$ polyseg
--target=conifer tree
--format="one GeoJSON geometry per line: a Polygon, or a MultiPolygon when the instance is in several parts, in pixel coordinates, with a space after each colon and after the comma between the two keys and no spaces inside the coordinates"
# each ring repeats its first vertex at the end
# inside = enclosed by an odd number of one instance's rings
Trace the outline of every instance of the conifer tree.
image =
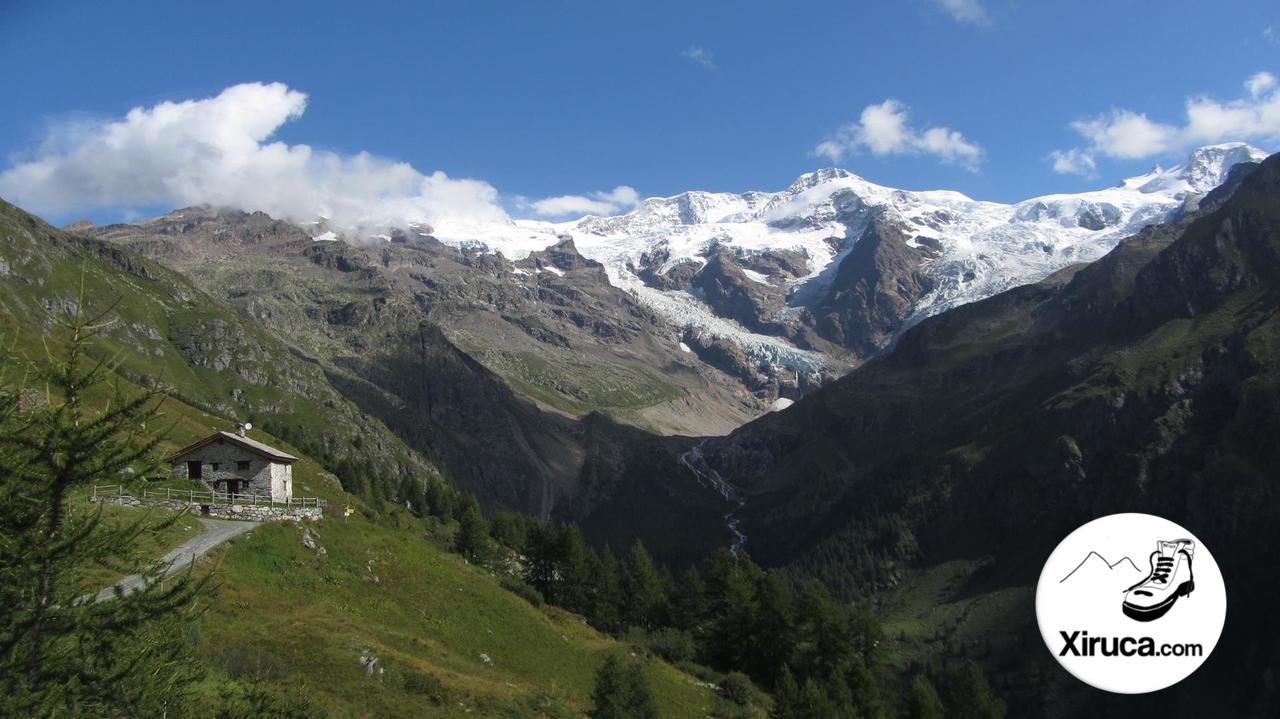
{"type": "Polygon", "coordinates": [[[489,535],[488,524],[482,514],[478,505],[473,497],[469,497],[460,519],[459,529],[455,539],[455,550],[470,562],[477,564],[484,564],[489,559],[489,535]]]}
{"type": "Polygon", "coordinates": [[[886,711],[879,687],[869,669],[861,658],[855,656],[844,663],[832,676],[827,683],[827,692],[833,703],[840,707],[846,716],[862,719],[884,719],[886,711]]]}
{"type": "Polygon", "coordinates": [[[752,623],[744,671],[758,682],[766,686],[772,686],[779,677],[780,661],[788,661],[792,655],[795,632],[794,623],[794,599],[791,587],[775,573],[771,572],[762,577],[755,585],[753,600],[755,611],[752,617],[752,623]]]}
{"type": "Polygon", "coordinates": [[[591,585],[594,571],[593,562],[595,558],[591,551],[585,544],[581,532],[576,525],[569,525],[560,532],[560,580],[557,595],[565,608],[584,615],[590,614],[591,585]]]}
{"type": "Polygon", "coordinates": [[[438,519],[445,520],[453,516],[453,497],[444,481],[436,479],[428,482],[426,488],[426,500],[431,514],[438,519]]]}
{"type": "Polygon", "coordinates": [[[526,518],[513,512],[503,512],[493,513],[489,518],[489,527],[492,538],[501,545],[521,554],[525,553],[525,544],[528,532],[533,530],[527,524],[538,524],[534,522],[526,522],[526,518]]]}
{"type": "Polygon", "coordinates": [[[663,590],[661,578],[643,544],[638,539],[632,546],[627,563],[624,584],[627,612],[626,620],[630,625],[650,629],[657,625],[666,600],[663,590]]]}
{"type": "Polygon", "coordinates": [[[798,600],[797,615],[800,619],[798,629],[794,669],[799,677],[829,677],[854,657],[855,651],[849,635],[848,619],[845,611],[832,597],[824,585],[816,580],[811,580],[803,587],[798,600]]]}
{"type": "Polygon", "coordinates": [[[709,620],[705,640],[705,649],[709,663],[718,668],[729,669],[743,666],[750,647],[753,610],[753,578],[758,571],[745,557],[736,557],[723,547],[714,553],[708,565],[706,577],[708,613],[709,620]]]}
{"type": "Polygon", "coordinates": [[[943,685],[943,697],[947,717],[955,719],[1004,719],[1007,711],[1005,703],[992,690],[978,665],[971,660],[965,659],[950,667],[945,673],[943,685]]]}
{"type": "Polygon", "coordinates": [[[539,591],[548,602],[559,603],[559,598],[556,592],[556,580],[560,558],[561,544],[558,530],[550,524],[534,521],[529,523],[523,534],[524,576],[525,581],[539,591]]]}
{"type": "Polygon", "coordinates": [[[785,667],[775,691],[775,702],[770,714],[771,719],[853,719],[845,709],[833,702],[822,685],[814,679],[808,679],[801,684],[785,667]]]}
{"type": "Polygon", "coordinates": [[[918,674],[913,680],[905,699],[902,715],[904,719],[944,719],[945,714],[942,702],[934,686],[924,674],[918,674]]]}
{"type": "Polygon", "coordinates": [[[641,666],[635,662],[625,662],[615,655],[609,655],[597,673],[592,697],[594,709],[588,715],[594,719],[656,719],[657,713],[655,701],[644,677],[641,666]]]}
{"type": "Polygon", "coordinates": [[[689,567],[682,575],[673,598],[672,619],[675,626],[695,633],[707,615],[706,585],[701,574],[696,567],[689,567]]]}
{"type": "Polygon", "coordinates": [[[610,547],[606,545],[601,554],[594,581],[595,589],[595,597],[592,614],[594,623],[600,628],[607,630],[615,630],[620,623],[623,602],[620,565],[610,547]]]}
{"type": "Polygon", "coordinates": [[[108,327],[111,307],[91,317],[86,311],[83,287],[70,315],[54,320],[55,335],[46,342],[45,360],[33,363],[8,352],[0,369],[0,567],[0,716],[31,717],[62,716],[183,716],[189,707],[188,687],[199,675],[184,630],[201,583],[182,573],[162,584],[156,581],[162,568],[137,557],[137,538],[172,524],[178,517],[158,522],[148,517],[120,525],[101,521],[101,507],[91,510],[73,503],[93,484],[117,483],[151,463],[161,438],[156,432],[161,395],[107,386],[113,362],[90,357],[92,339],[108,327]],[[103,601],[94,600],[101,588],[83,580],[83,570],[98,563],[145,576],[144,587],[126,596],[118,590],[103,601]]]}

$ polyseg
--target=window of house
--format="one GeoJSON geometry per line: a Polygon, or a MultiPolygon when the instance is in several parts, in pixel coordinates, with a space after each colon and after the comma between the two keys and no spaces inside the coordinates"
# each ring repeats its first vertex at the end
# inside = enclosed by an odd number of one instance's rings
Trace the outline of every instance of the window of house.
{"type": "Polygon", "coordinates": [[[211,469],[215,471],[219,470],[220,466],[220,463],[214,462],[215,463],[211,463],[211,469]]]}
{"type": "Polygon", "coordinates": [[[237,461],[237,470],[248,470],[250,467],[250,461],[246,460],[237,461]]]}

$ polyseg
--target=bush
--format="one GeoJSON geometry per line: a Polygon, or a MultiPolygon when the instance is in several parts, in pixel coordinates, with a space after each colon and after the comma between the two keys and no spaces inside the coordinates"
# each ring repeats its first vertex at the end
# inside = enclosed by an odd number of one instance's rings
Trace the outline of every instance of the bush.
{"type": "Polygon", "coordinates": [[[738,705],[747,706],[751,704],[754,691],[752,683],[744,673],[734,671],[728,674],[719,684],[719,689],[723,696],[738,705]]]}
{"type": "Polygon", "coordinates": [[[233,680],[279,680],[287,674],[290,664],[273,653],[260,648],[238,645],[233,645],[211,651],[208,656],[209,663],[220,668],[233,680]]]}
{"type": "Polygon", "coordinates": [[[448,701],[448,692],[442,683],[433,676],[412,670],[406,670],[402,676],[402,682],[406,691],[426,697],[434,704],[441,705],[448,701]]]}
{"type": "Polygon", "coordinates": [[[690,632],[669,628],[664,628],[648,636],[647,645],[650,651],[667,661],[673,663],[692,660],[696,653],[696,644],[690,632]]]}
{"type": "Polygon", "coordinates": [[[720,674],[705,666],[691,661],[676,661],[675,665],[677,669],[696,678],[700,681],[710,684],[718,684],[721,678],[720,674]]]}
{"type": "Polygon", "coordinates": [[[232,683],[222,685],[215,715],[216,719],[260,719],[268,716],[274,719],[329,719],[329,713],[322,707],[314,704],[305,696],[305,689],[276,687],[259,679],[248,683],[232,683]]]}
{"type": "Polygon", "coordinates": [[[536,589],[530,585],[518,579],[509,577],[505,577],[500,580],[500,586],[505,589],[521,597],[535,607],[542,607],[545,601],[543,595],[536,589]]]}
{"type": "Polygon", "coordinates": [[[626,661],[615,655],[608,656],[597,673],[592,698],[594,708],[588,714],[593,719],[656,719],[658,714],[655,701],[638,662],[626,661]]]}

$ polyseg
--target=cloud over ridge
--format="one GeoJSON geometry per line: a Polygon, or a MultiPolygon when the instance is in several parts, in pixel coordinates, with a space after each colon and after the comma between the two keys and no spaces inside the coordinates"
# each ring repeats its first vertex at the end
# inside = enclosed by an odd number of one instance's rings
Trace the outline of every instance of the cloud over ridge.
{"type": "Polygon", "coordinates": [[[481,180],[451,178],[441,171],[425,174],[406,163],[365,153],[343,154],[270,140],[279,127],[303,115],[308,96],[281,83],[246,83],[230,87],[213,97],[132,108],[122,119],[67,124],[51,129],[40,149],[0,174],[0,195],[40,213],[62,213],[92,208],[206,204],[254,210],[297,221],[307,221],[324,214],[333,228],[358,236],[413,222],[434,225],[451,222],[507,221],[495,187],[481,180]]]}
{"type": "Polygon", "coordinates": [[[1087,142],[1086,146],[1054,151],[1049,157],[1056,172],[1067,174],[1093,174],[1098,156],[1124,160],[1142,159],[1182,152],[1193,147],[1230,140],[1250,140],[1260,142],[1280,142],[1280,81],[1271,73],[1263,71],[1250,76],[1243,84],[1245,96],[1225,102],[1203,95],[1188,98],[1185,103],[1185,117],[1179,125],[1152,120],[1146,114],[1127,109],[1115,109],[1107,113],[1074,121],[1069,126],[1087,142]]]}
{"type": "Polygon", "coordinates": [[[530,201],[524,200],[519,205],[530,209],[537,215],[545,217],[557,217],[591,215],[604,216],[633,208],[640,200],[638,192],[630,186],[621,185],[608,192],[594,192],[587,195],[565,195],[530,201]]]}
{"type": "Polygon", "coordinates": [[[959,165],[971,171],[976,171],[984,155],[983,148],[967,139],[959,132],[942,125],[919,130],[909,124],[909,107],[897,100],[890,98],[881,103],[865,106],[858,120],[841,128],[832,136],[813,149],[814,154],[839,163],[844,156],[865,150],[876,156],[895,155],[931,155],[947,163],[959,165]]]}

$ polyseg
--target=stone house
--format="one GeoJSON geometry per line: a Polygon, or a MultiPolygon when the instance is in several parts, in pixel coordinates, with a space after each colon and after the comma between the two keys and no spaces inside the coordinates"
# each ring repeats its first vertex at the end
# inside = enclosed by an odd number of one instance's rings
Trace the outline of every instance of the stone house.
{"type": "Polygon", "coordinates": [[[220,431],[178,451],[169,458],[173,478],[198,480],[209,486],[213,491],[234,494],[256,494],[263,498],[270,497],[272,501],[285,501],[292,498],[292,465],[298,459],[287,453],[244,436],[246,427],[241,426],[236,433],[220,431]]]}

